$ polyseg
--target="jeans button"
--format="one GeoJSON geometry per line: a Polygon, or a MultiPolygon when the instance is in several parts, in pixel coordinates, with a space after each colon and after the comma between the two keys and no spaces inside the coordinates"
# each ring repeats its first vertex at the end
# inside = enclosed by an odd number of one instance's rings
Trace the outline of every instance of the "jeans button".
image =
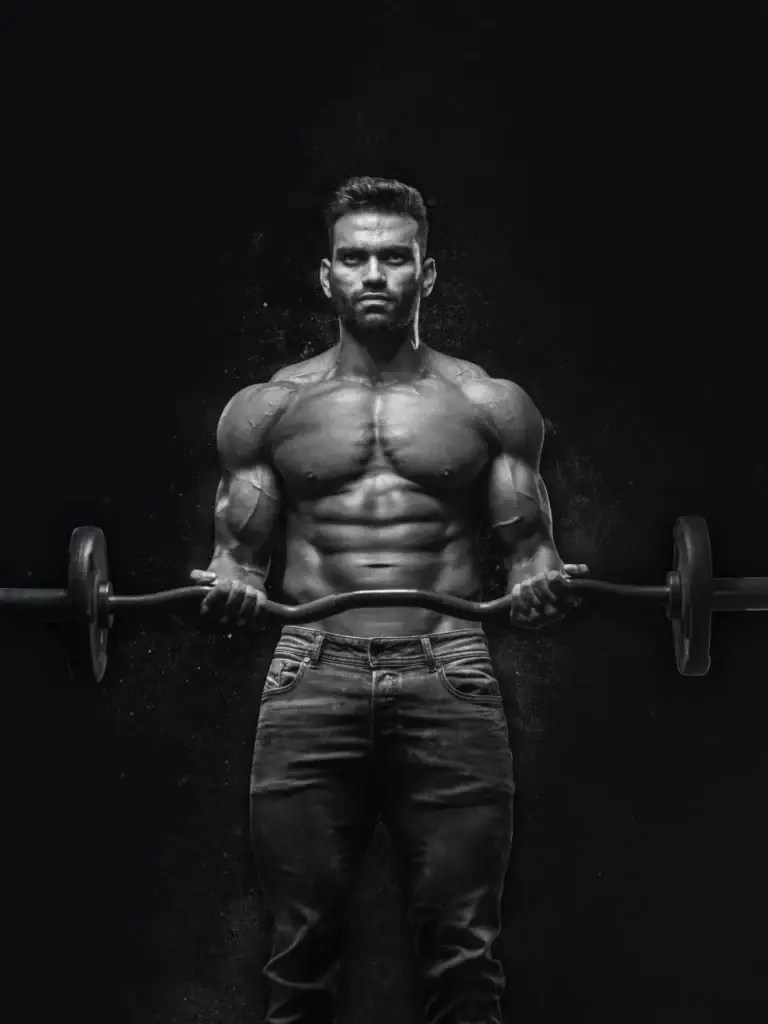
{"type": "Polygon", "coordinates": [[[311,659],[309,658],[311,657],[304,657],[303,659],[303,663],[305,664],[309,664],[311,659]]]}

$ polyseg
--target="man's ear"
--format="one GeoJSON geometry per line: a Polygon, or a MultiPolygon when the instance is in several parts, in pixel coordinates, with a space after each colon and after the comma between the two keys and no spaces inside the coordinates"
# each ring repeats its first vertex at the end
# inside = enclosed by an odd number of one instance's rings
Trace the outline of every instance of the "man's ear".
{"type": "Polygon", "coordinates": [[[424,261],[422,272],[422,294],[425,298],[429,296],[434,288],[437,276],[436,265],[433,258],[429,258],[424,261]]]}
{"type": "Polygon", "coordinates": [[[331,266],[330,261],[326,258],[322,258],[319,270],[319,279],[321,288],[326,298],[331,299],[331,294],[330,285],[329,281],[331,266]]]}

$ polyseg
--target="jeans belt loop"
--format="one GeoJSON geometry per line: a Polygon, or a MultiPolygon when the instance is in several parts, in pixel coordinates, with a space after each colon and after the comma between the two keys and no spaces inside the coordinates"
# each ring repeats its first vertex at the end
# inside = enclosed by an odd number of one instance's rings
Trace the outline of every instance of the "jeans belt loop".
{"type": "Polygon", "coordinates": [[[420,638],[425,657],[429,670],[433,672],[436,670],[436,661],[433,649],[430,640],[428,636],[423,636],[420,638]]]}
{"type": "Polygon", "coordinates": [[[324,644],[326,638],[324,633],[318,632],[315,637],[310,657],[311,657],[311,663],[313,668],[317,668],[324,644]]]}

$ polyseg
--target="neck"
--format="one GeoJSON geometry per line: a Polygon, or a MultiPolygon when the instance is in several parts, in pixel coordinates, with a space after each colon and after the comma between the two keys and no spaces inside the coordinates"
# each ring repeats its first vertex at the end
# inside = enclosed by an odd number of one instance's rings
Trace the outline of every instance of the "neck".
{"type": "Polygon", "coordinates": [[[346,376],[363,377],[372,381],[403,380],[417,377],[423,374],[426,364],[426,353],[424,345],[418,342],[418,323],[411,323],[406,330],[397,334],[389,333],[354,335],[344,323],[340,321],[337,366],[338,374],[346,376]]]}

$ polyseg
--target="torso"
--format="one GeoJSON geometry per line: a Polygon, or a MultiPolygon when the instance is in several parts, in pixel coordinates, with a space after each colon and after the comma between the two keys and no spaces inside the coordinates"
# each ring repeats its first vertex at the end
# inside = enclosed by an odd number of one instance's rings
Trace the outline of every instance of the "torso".
{"type": "MultiPolygon", "coordinates": [[[[301,603],[330,594],[365,589],[418,588],[477,599],[480,592],[476,539],[485,497],[484,475],[492,455],[492,438],[462,386],[470,365],[433,352],[430,373],[414,381],[373,385],[365,379],[335,376],[333,363],[320,357],[316,366],[288,378],[300,383],[269,435],[270,459],[282,482],[286,524],[286,566],[282,589],[289,600],[301,603]]],[[[375,608],[342,612],[308,626],[353,636],[403,636],[477,627],[478,623],[419,608],[375,608]]]]}

